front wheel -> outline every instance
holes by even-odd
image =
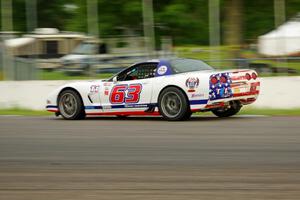
[[[160,114],[167,120],[171,121],[188,120],[191,115],[191,113],[188,101],[184,93],[179,89],[175,87],[169,87],[162,91],[162,92],[159,97],[158,104]]]
[[[240,102],[238,101],[232,101],[230,102],[228,107],[220,108],[219,108],[212,110],[212,113],[217,116],[220,117],[229,117],[234,115],[238,113],[240,110],[242,106]]]
[[[58,102],[59,111],[62,116],[64,119],[73,120],[83,119],[85,116],[85,114],[82,101],[81,98],[78,93],[73,90],[65,90],[59,95]]]

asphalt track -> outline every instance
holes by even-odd
[[[180,199],[226,199],[230,200],[253,199],[300,199],[300,117],[237,117],[226,119],[220,119],[212,117],[194,117],[191,121],[181,122],[166,122],[158,118],[132,118],[121,120],[114,118],[92,118],[81,121],[67,121],[53,117],[31,117],[4,116],[0,118],[0,200],[50,200],[66,199],[70,200],[103,199],[126,199],[130,200],[165,199],[175,200]]]

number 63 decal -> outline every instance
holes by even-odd
[[[117,85],[112,88],[112,91],[110,95],[110,102],[113,104],[124,103],[135,103],[139,102],[141,90],[142,90],[142,85],[140,84],[131,84],[129,85],[126,84],[122,85]]]

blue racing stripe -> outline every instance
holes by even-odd
[[[204,104],[207,104],[208,100],[209,99],[204,99],[202,100],[194,100],[190,101],[190,105],[195,105],[202,104],[200,105]]]
[[[112,110],[113,109],[124,108],[138,108],[153,107],[157,107],[158,105],[157,103],[154,103],[150,104],[127,104],[115,105],[111,105]],[[194,100],[190,101],[190,105],[198,105],[207,104],[208,100],[206,99],[204,100]],[[94,109],[101,109],[104,107],[100,106],[85,106],[86,111],[87,110]],[[53,105],[47,105],[46,108],[58,108],[57,106]]]
[[[85,109],[102,109],[102,106],[85,106]]]
[[[47,105],[46,108],[59,108],[57,106],[53,105]]]
[[[111,109],[126,108],[143,108],[154,107],[158,105],[155,103],[152,104],[124,104],[114,105],[110,105],[107,107],[111,106]],[[104,107],[102,106],[85,106],[85,109],[101,109]]]

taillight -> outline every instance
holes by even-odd
[[[222,83],[227,83],[227,78],[225,76],[221,76],[220,81]]]
[[[251,80],[251,76],[248,72],[245,76],[245,77],[247,80]]]
[[[218,83],[218,79],[216,77],[212,77],[210,80],[211,84],[215,85],[216,84]]]
[[[257,74],[253,72],[252,75],[252,77],[255,81],[257,78]]]

